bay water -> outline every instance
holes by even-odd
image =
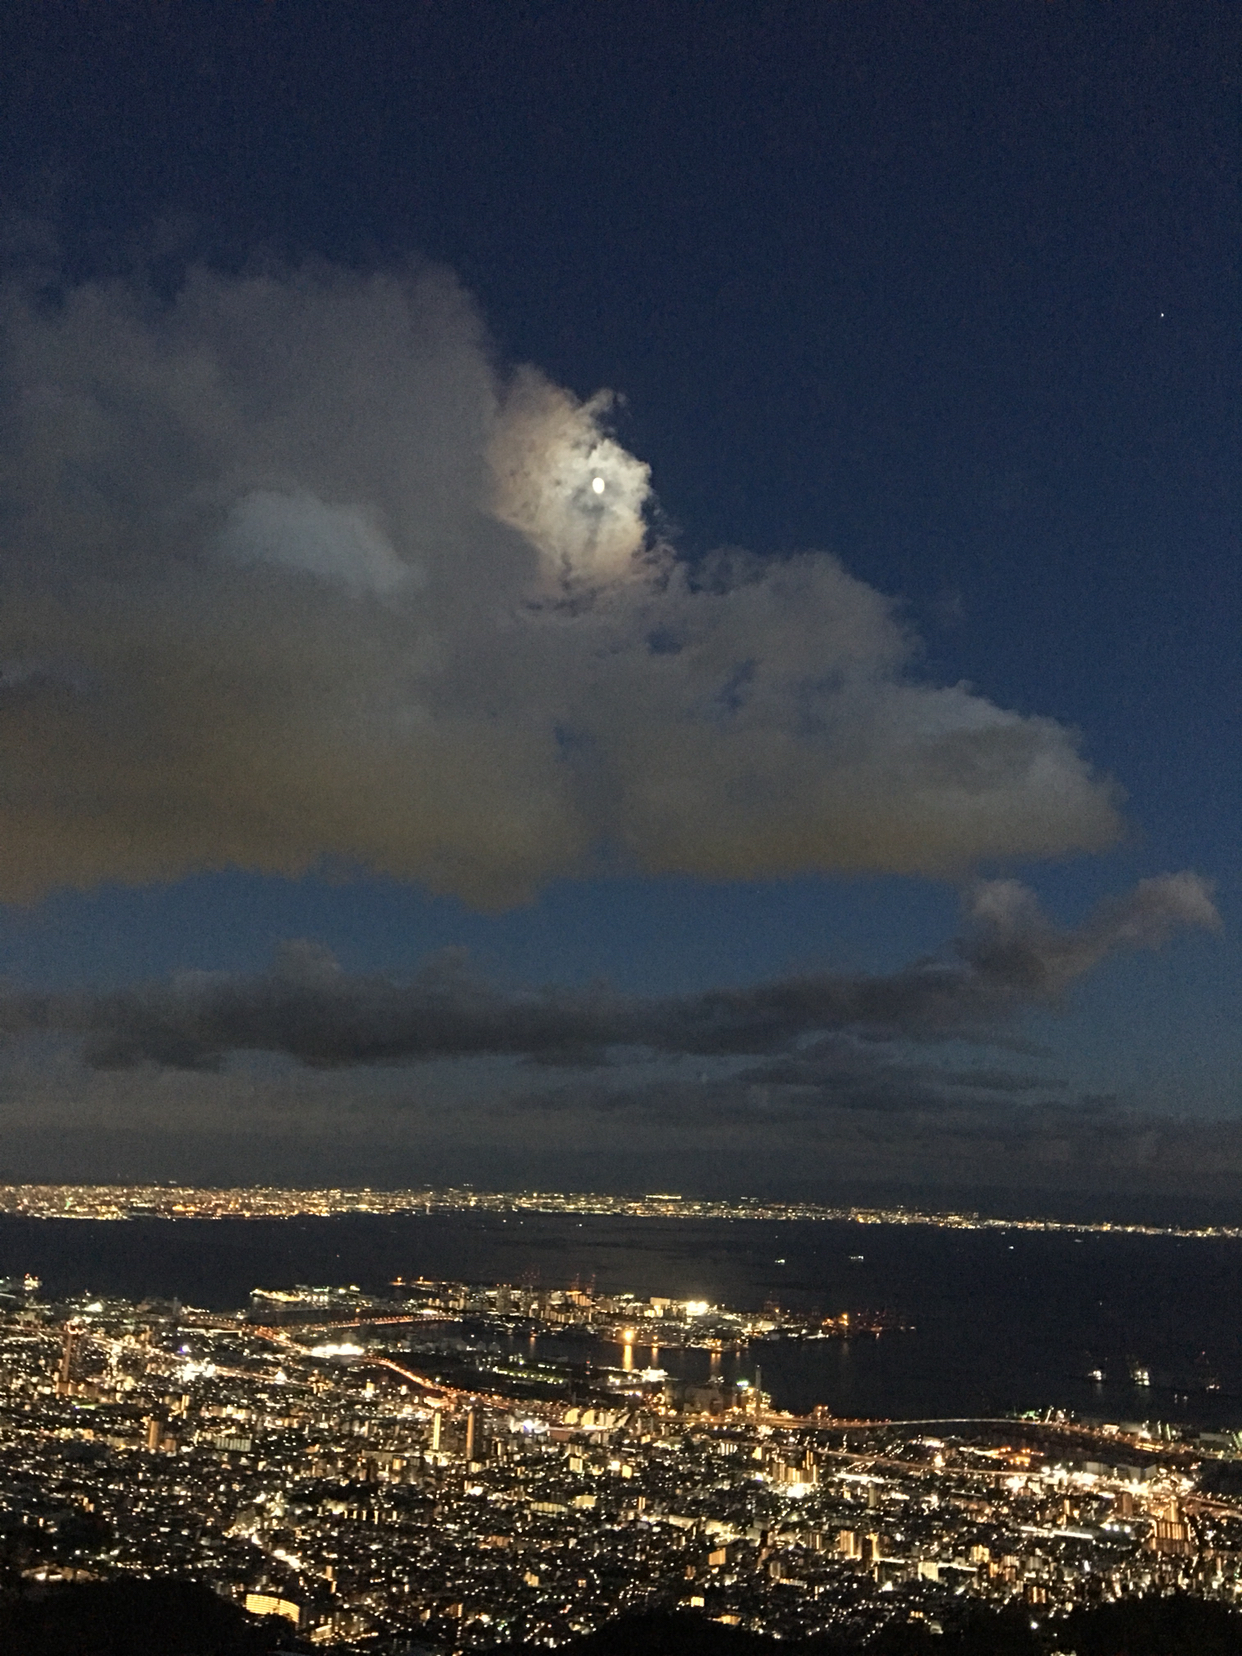
[[[245,1305],[253,1288],[329,1283],[382,1291],[397,1277],[539,1284],[549,1289],[593,1281],[600,1292],[703,1300],[751,1311],[769,1304],[826,1314],[882,1312],[908,1328],[843,1340],[762,1342],[716,1359],[716,1372],[753,1378],[756,1364],[776,1406],[802,1412],[821,1403],[841,1416],[906,1419],[979,1417],[1024,1410],[1063,1409],[1105,1420],[1182,1422],[1209,1429],[1242,1429],[1242,1240],[835,1222],[632,1218],[462,1212],[390,1217],[365,1215],[279,1220],[137,1220],[110,1222],[0,1218],[0,1277],[36,1273],[47,1298],[94,1294],[180,1299],[186,1305],[229,1311]],[[708,1375],[709,1352],[664,1349],[657,1364],[693,1379]],[[621,1350],[599,1341],[599,1361],[621,1364]],[[540,1342],[548,1356],[562,1349],[553,1337]],[[651,1362],[649,1347],[637,1347],[635,1362]]]

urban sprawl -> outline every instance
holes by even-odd
[[[1180,1227],[1137,1223],[1060,1221],[1048,1218],[987,1216],[965,1211],[924,1211],[903,1207],[837,1207],[809,1202],[784,1202],[750,1198],[714,1200],[667,1193],[624,1195],[538,1191],[487,1192],[451,1187],[420,1189],[294,1189],[258,1186],[228,1188],[104,1184],[96,1185],[0,1185],[0,1215],[109,1221],[140,1219],[231,1219],[329,1217],[350,1214],[390,1216],[454,1212],[560,1214],[609,1217],[834,1222],[1076,1234],[1113,1234],[1242,1240],[1242,1227],[1221,1226]]]
[[[410,1639],[465,1652],[522,1641],[561,1644],[628,1610],[687,1607],[723,1623],[780,1635],[870,1633],[895,1620],[947,1627],[968,1596],[1027,1605],[1035,1620],[1126,1595],[1175,1587],[1232,1602],[1242,1595],[1242,1500],[1228,1493],[1242,1454],[1235,1437],[1057,1418],[959,1422],[849,1422],[820,1410],[800,1419],[774,1409],[760,1378],[724,1380],[718,1353],[745,1345],[761,1368],[764,1341],[877,1334],[847,1317],[756,1316],[698,1302],[516,1284],[397,1281],[381,1296],[344,1286],[256,1289],[247,1308],[228,1316],[170,1302],[75,1298],[50,1304],[30,1277],[0,1283],[0,1537],[11,1565],[31,1582],[174,1573],[199,1579],[252,1612],[282,1616],[312,1643],[359,1650],[407,1648]],[[708,1375],[697,1384],[675,1379],[659,1363],[662,1349],[705,1346]]]

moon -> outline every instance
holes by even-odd
[[[592,491],[597,495],[602,495],[605,491],[606,486],[605,481],[602,477],[597,476],[593,478],[591,485]]]

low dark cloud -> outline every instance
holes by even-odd
[[[1065,1089],[1067,1082],[1040,1074],[988,1065],[956,1066],[893,1060],[889,1046],[837,1036],[816,1040],[807,1048],[744,1068],[735,1079],[745,1085],[791,1089],[791,1097],[799,1093],[819,1101],[830,1099],[841,1107],[895,1108],[916,1101],[938,1106],[948,1098],[1002,1098],[1031,1093],[1054,1094]]]
[[[25,1180],[153,1178],[225,1183],[370,1184],[384,1187],[463,1182],[494,1189],[674,1190],[854,1201],[889,1199],[998,1208],[998,1192],[1024,1193],[1018,1205],[1039,1208],[1034,1192],[1080,1193],[1087,1215],[1112,1217],[1124,1193],[1175,1197],[1188,1213],[1210,1200],[1241,1220],[1242,1121],[1159,1114],[1124,1097],[1092,1096],[1014,1066],[963,1062],[958,1045],[922,1048],[855,1037],[843,1032],[808,1043],[818,1051],[800,1068],[797,1053],[741,1063],[691,1057],[568,1071],[469,1059],[353,1068],[299,1066],[257,1055],[234,1062],[224,1074],[143,1064],[129,1069],[83,1069],[72,1044],[50,1037],[14,1044],[0,1058],[0,1176]]]
[[[701,1084],[666,1081],[608,1087],[601,1081],[576,1090],[572,1102],[531,1094],[519,1116],[525,1127],[510,1154],[542,1154],[565,1169],[581,1144],[597,1147],[601,1187],[617,1184],[610,1158],[645,1159],[645,1174],[662,1188],[860,1199],[860,1190],[902,1189],[907,1199],[940,1200],[936,1192],[1058,1191],[1091,1194],[1093,1215],[1106,1211],[1098,1199],[1142,1192],[1228,1203],[1236,1219],[1242,1163],[1242,1121],[1159,1116],[1112,1097],[1092,1097],[1055,1085],[1052,1097],[1038,1095],[1038,1080],[1026,1097],[990,1085],[962,1086],[948,1070],[894,1062],[861,1052],[816,1086],[772,1084],[744,1075]]]
[[[1218,924],[1208,886],[1190,873],[1142,881],[1131,893],[1102,905],[1077,929],[1057,928],[1042,914],[1026,889],[1010,881],[982,883],[970,895],[964,931],[945,954],[886,975],[816,973],[686,995],[646,997],[593,988],[504,989],[473,975],[461,955],[439,959],[408,980],[346,974],[325,951],[306,943],[285,945],[272,971],[257,975],[191,973],[115,992],[44,996],[10,995],[1,1008],[9,1030],[63,1031],[82,1037],[87,1063],[98,1070],[150,1064],[175,1069],[210,1069],[236,1053],[275,1053],[309,1066],[373,1065],[448,1058],[507,1057],[563,1066],[597,1064],[620,1052],[707,1059],[758,1057],[780,1060],[770,1077],[786,1085],[826,1085],[844,1061],[844,1048],[822,1043],[826,1035],[847,1033],[857,1042],[991,1041],[1026,1008],[1054,1004],[1067,986],[1115,949],[1160,947],[1178,928]]]

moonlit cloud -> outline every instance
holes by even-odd
[[[471,304],[445,272],[423,269],[367,276],[310,266],[236,278],[195,270],[170,301],[123,281],[38,290],[13,282],[0,297],[3,537],[0,577],[0,900],[33,900],[58,887],[163,880],[226,866],[297,875],[327,859],[416,881],[484,906],[520,902],[548,880],[617,866],[731,879],[856,870],[957,875],[982,857],[1051,857],[1108,845],[1119,831],[1113,790],[1079,756],[1073,734],[1050,720],[1007,712],[965,686],[928,683],[890,603],[822,551],[771,561],[724,553],[691,568],[650,533],[651,474],[610,432],[608,393],[582,401],[530,370],[500,373]]]
[[[242,563],[265,562],[313,575],[342,587],[353,596],[391,594],[414,582],[416,569],[399,558],[393,549],[356,508],[329,507],[311,495],[258,490],[246,494],[232,506],[218,542],[220,551]]]
[[[602,426],[614,403],[610,392],[601,392],[584,404],[529,369],[517,374],[508,390],[488,455],[494,479],[493,510],[498,518],[521,532],[540,553],[548,586],[567,588],[622,579],[631,574],[648,541],[644,514],[651,495],[650,470],[606,434]]]

